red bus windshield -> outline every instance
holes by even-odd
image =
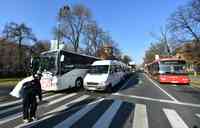
[[[186,69],[185,71],[186,67],[186,63],[185,61],[177,60],[175,61],[161,61],[159,65],[159,73],[162,74],[186,74]]]

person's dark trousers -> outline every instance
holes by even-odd
[[[30,118],[35,117],[36,117],[37,104],[37,100],[35,96],[33,98],[32,96],[30,107]]]
[[[30,102],[31,102],[29,97],[25,97],[24,99],[23,97],[23,119],[29,119],[30,115],[29,114]]]
[[[37,104],[37,100],[35,96],[28,96],[24,98],[23,101],[23,119],[28,119],[29,121],[32,117],[36,117]]]

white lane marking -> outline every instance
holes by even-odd
[[[0,108],[12,105],[19,103],[23,102],[22,101],[21,98],[20,100],[17,100],[5,103],[0,104]]]
[[[18,118],[22,117],[22,112],[20,112],[18,113],[13,115],[13,114],[8,116],[1,119],[0,120],[0,124],[6,123],[12,120],[14,120]],[[63,95],[64,94],[55,94],[57,95],[52,95],[48,97],[46,97],[42,100],[48,100],[53,98],[56,97]],[[20,108],[21,107],[23,106],[16,106]],[[38,107],[41,108],[42,104],[41,106]]]
[[[52,101],[47,104],[47,106],[50,105],[55,104],[62,101],[66,99],[74,96],[78,94],[77,93],[74,93],[67,95]]]
[[[0,115],[14,110],[18,109],[22,107],[22,105],[20,105],[18,106],[12,107],[5,110],[0,111]]]
[[[172,127],[173,128],[189,128],[187,125],[182,119],[176,111],[171,109],[163,109],[164,112],[167,117],[167,118],[169,121]]]
[[[194,114],[199,118],[200,118],[200,114],[196,113],[198,114]]]
[[[54,128],[69,128],[84,116],[90,111],[96,107],[99,103],[98,101],[98,103],[90,105],[87,105],[77,112],[60,123],[55,126]]]
[[[35,121],[37,122],[32,122],[28,124],[21,124],[15,127],[18,128],[24,126],[28,127],[27,128],[31,127],[30,128],[39,123],[45,120],[57,115],[56,111],[57,112],[59,112],[66,109],[70,107],[76,103],[77,103],[86,99],[90,96],[88,95],[84,95],[80,97],[65,104],[50,111],[46,113],[44,113],[43,118],[40,118],[42,119]],[[97,102],[96,100],[95,102]],[[90,104],[92,104],[91,102]]]
[[[116,102],[115,100],[113,104],[112,102],[112,104],[104,113],[98,120],[94,125],[94,126],[91,127],[93,128],[109,128],[110,124],[111,124],[112,120],[116,114],[120,107],[122,103],[122,101],[117,100]]]
[[[0,111],[0,115],[8,112],[13,111],[22,107],[21,103],[20,105],[9,108],[5,110]],[[47,100],[51,99],[55,97],[61,96],[63,94],[55,94],[57,95],[52,95],[45,98],[45,100]],[[51,103],[51,102],[50,101],[50,103]]]
[[[150,78],[145,74],[144,74],[146,77],[148,79],[158,88],[169,97],[174,101],[176,102],[180,102],[179,101],[167,92],[163,89],[156,83]]]
[[[63,95],[65,94],[56,94],[54,95],[53,95],[43,98],[43,101],[52,99],[56,97],[58,97]]]
[[[0,104],[0,108],[12,105],[19,103],[23,102],[22,101],[22,99],[20,99],[18,100],[12,101],[4,103],[2,103]],[[42,95],[45,96],[49,93],[45,93],[45,94]]]
[[[26,128],[31,128],[36,125],[43,121],[52,117],[56,116],[58,114],[53,114],[49,115],[46,113],[44,114],[46,115],[48,116],[46,116],[43,118],[35,122],[32,122],[28,124],[22,124],[16,127],[17,128],[24,126],[26,126]],[[100,102],[104,100],[104,98],[101,98],[88,104],[86,105],[92,105]],[[65,106],[65,109],[64,106],[62,110],[69,108],[70,106],[76,103],[74,99],[73,103],[72,101],[69,107],[69,105]],[[57,112],[61,111],[61,109],[57,110],[59,109],[55,110],[52,111],[47,113],[49,113]],[[75,100],[78,101],[78,99]]]
[[[55,109],[54,109],[47,113],[47,115],[51,113],[53,113],[61,111],[70,107],[72,107],[70,106],[76,103],[80,102],[88,98],[89,97],[91,96],[88,95],[84,95],[80,97],[65,104]]]
[[[133,128],[148,128],[148,121],[147,116],[146,105],[140,104],[136,104],[136,105],[134,113]]]
[[[0,120],[0,123],[1,125],[8,122],[16,119],[21,117],[22,116],[22,112],[12,115],[9,116],[5,118],[7,119]]]
[[[196,104],[183,102],[177,102],[169,100],[160,99],[156,99],[147,97],[137,96],[133,95],[129,95],[118,93],[114,93],[111,95],[115,96],[119,96],[133,98],[143,100],[152,101],[166,103],[174,104],[179,105],[187,106],[191,107],[195,107],[200,108],[200,104]]]

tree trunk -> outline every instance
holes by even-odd
[[[19,59],[18,60],[19,70],[22,71],[22,38],[19,38],[19,42],[18,55]]]

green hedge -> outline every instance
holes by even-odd
[[[23,78],[27,76],[30,76],[30,73],[24,72],[18,72],[16,73],[8,73],[0,74],[0,78]]]

